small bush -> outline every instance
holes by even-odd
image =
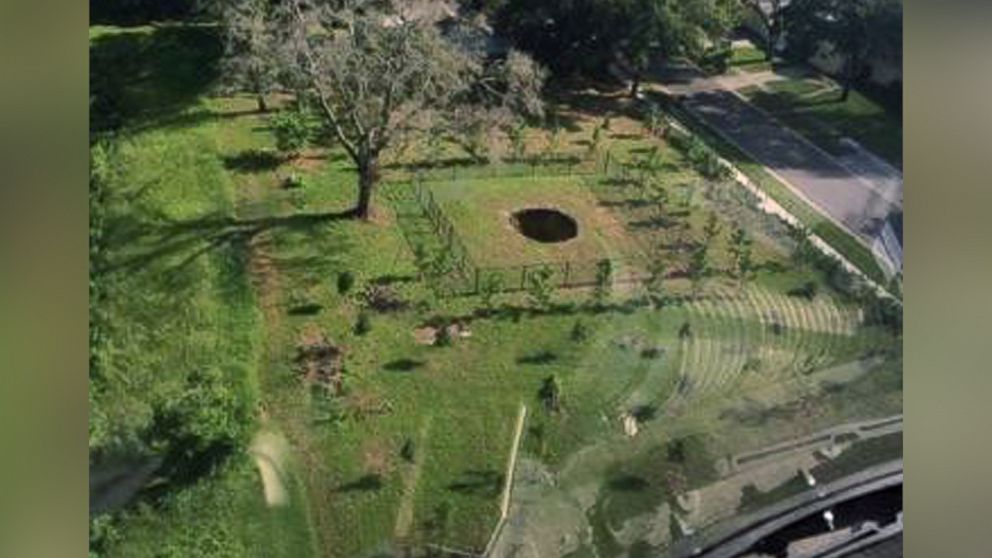
[[[370,315],[367,312],[363,311],[358,316],[354,330],[355,334],[361,336],[366,334],[371,331],[372,327]]]
[[[403,459],[409,463],[413,463],[415,459],[415,443],[413,439],[408,437],[405,440],[400,450],[400,455]]]
[[[700,62],[700,66],[707,72],[715,74],[721,74],[726,73],[733,51],[729,44],[723,43],[712,47],[705,52]]]
[[[291,189],[290,202],[296,210],[301,210],[305,209],[307,204],[306,191],[300,188],[297,188],[292,190]]]
[[[453,345],[453,337],[451,331],[450,325],[446,324],[439,325],[436,335],[434,345],[440,347],[449,347]]]
[[[581,320],[577,320],[573,326],[570,335],[571,340],[578,343],[584,342],[589,339],[591,335],[591,331],[588,325]]]
[[[310,141],[312,133],[306,114],[298,110],[282,111],[271,118],[271,127],[276,140],[276,146],[279,151],[290,157],[297,157],[299,153]]]
[[[640,354],[641,357],[646,360],[655,360],[660,358],[664,353],[664,349],[657,347],[649,347],[642,350]]]
[[[818,286],[816,282],[812,281],[806,281],[804,284],[789,291],[788,295],[804,298],[808,300],[814,299],[818,291]]]
[[[355,278],[353,273],[349,271],[342,271],[337,276],[337,289],[338,293],[343,295],[349,293],[355,282]]]
[[[283,187],[286,189],[295,189],[302,188],[306,185],[305,178],[297,173],[293,172],[287,176],[283,180]]]

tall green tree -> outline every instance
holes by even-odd
[[[708,43],[724,35],[734,24],[739,13],[737,0],[507,0],[504,6],[496,12],[495,21],[498,30],[560,74],[606,75],[606,70],[620,61],[630,78],[630,93],[636,97],[645,73],[652,64],[676,56],[699,57]]]
[[[841,59],[840,79],[842,87],[840,101],[846,101],[853,86],[869,69],[868,63],[873,59],[888,59],[895,63],[901,63],[902,41],[902,9],[901,0],[793,0],[784,10],[784,23],[790,47],[797,55],[806,58],[825,48],[825,53],[838,55]]]
[[[704,244],[699,246],[692,252],[687,269],[687,275],[691,284],[692,297],[697,297],[710,268],[708,247]]]
[[[740,0],[742,7],[753,15],[765,29],[765,53],[768,60],[773,58],[776,47],[781,39],[783,28],[783,16],[785,8],[789,4],[789,0]]]
[[[435,21],[419,16],[411,2],[372,3],[355,0],[317,1],[287,0],[280,2],[275,19],[279,37],[281,66],[287,71],[290,88],[307,97],[307,106],[312,106],[358,169],[358,198],[352,214],[361,219],[369,219],[374,190],[379,181],[381,155],[399,142],[404,135],[416,134],[466,114],[465,107],[475,107],[475,115],[487,113],[541,114],[540,93],[545,73],[527,57],[515,51],[499,62],[488,62],[482,54],[464,49],[443,37]]]
[[[730,238],[731,242],[729,249],[733,257],[734,265],[734,272],[742,289],[744,286],[751,277],[754,267],[752,252],[752,247],[753,241],[742,227],[738,226],[732,233]]]

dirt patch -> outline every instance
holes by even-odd
[[[364,470],[369,474],[373,474],[383,476],[387,475],[392,469],[392,461],[390,449],[385,442],[379,439],[370,439],[365,441],[362,447],[362,461]]]
[[[414,329],[414,336],[416,344],[425,345],[434,345],[437,343],[438,335],[441,327],[446,328],[451,339],[457,339],[468,338],[473,335],[467,323],[456,322],[445,326],[428,325]]]
[[[296,363],[299,370],[306,382],[313,384],[325,386],[336,395],[341,393],[344,354],[342,349],[332,344],[325,334],[314,325],[311,324],[304,328],[297,349]]]

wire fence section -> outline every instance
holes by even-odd
[[[639,283],[646,278],[639,261],[634,258],[610,258],[606,259],[541,261],[517,265],[485,266],[476,264],[458,233],[431,191],[425,184],[428,175],[419,173],[412,178],[414,197],[438,238],[447,262],[440,273],[436,270],[428,270],[433,286],[448,295],[475,295],[487,290],[502,293],[525,291],[532,285],[536,274],[551,288],[562,289],[593,286],[603,281],[603,268],[609,269],[607,279],[610,284]],[[586,175],[628,177],[638,170],[615,160],[607,153],[600,161],[601,166],[598,172],[573,172]],[[547,176],[556,170],[543,167],[541,176]]]

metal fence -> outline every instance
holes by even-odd
[[[547,274],[546,280],[549,286],[556,289],[563,289],[594,286],[598,283],[601,268],[609,261],[611,284],[640,282],[645,278],[636,262],[617,258],[590,260],[575,260],[545,261],[519,265],[497,266],[479,266],[475,264],[453,226],[439,206],[430,190],[419,183],[415,183],[414,188],[418,202],[437,235],[452,264],[452,272],[432,277],[436,287],[449,295],[471,295],[478,294],[489,288],[501,293],[525,291],[532,282],[531,278],[537,273]]]
[[[451,271],[440,274],[434,272],[432,278],[435,288],[448,295],[475,295],[488,288],[501,293],[525,291],[531,283],[531,277],[536,273],[548,274],[546,281],[551,288],[560,289],[595,286],[599,281],[600,269],[608,260],[611,272],[610,284],[639,283],[647,277],[634,259],[611,258],[607,259],[546,261],[506,266],[480,266],[474,262],[468,250],[425,182],[444,180],[461,180],[474,178],[578,175],[620,179],[624,181],[642,180],[651,170],[638,163],[621,161],[607,151],[595,159],[593,168],[567,164],[557,166],[546,164],[514,168],[506,166],[478,167],[469,172],[463,168],[450,174],[417,172],[411,180],[415,198],[425,216],[430,223],[449,259]]]

